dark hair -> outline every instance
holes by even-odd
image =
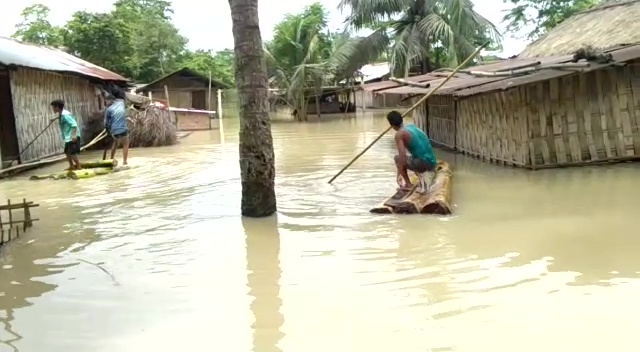
[[[114,98],[119,99],[125,99],[126,97],[124,91],[121,89],[116,88],[116,89],[113,90],[112,94]]]
[[[390,112],[387,115],[387,119],[390,125],[394,127],[400,127],[403,123],[403,119],[402,114],[395,110]]]
[[[61,109],[63,109],[65,104],[63,100],[59,99],[58,99],[51,102],[51,106],[54,107]]]

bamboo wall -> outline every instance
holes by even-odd
[[[614,67],[531,84],[501,92],[485,94],[464,99],[458,102],[457,150],[491,160],[533,168],[573,165],[605,161],[615,161],[640,158],[640,66],[636,63],[622,67]]]
[[[454,149],[456,145],[456,105],[452,96],[436,95],[429,98],[427,104],[427,119],[428,125],[427,129],[429,137],[434,144]]]
[[[200,89],[198,90],[174,88],[168,88],[169,96],[169,105],[176,108],[197,109],[196,105],[202,105],[201,99],[203,99],[202,95],[204,94],[204,100],[205,108],[199,110],[208,110],[217,111],[217,90],[212,89],[211,94],[211,107],[208,109],[206,108],[208,96],[208,91]],[[151,91],[152,96],[152,100],[161,102],[167,104],[167,100],[164,89],[156,91]],[[148,97],[148,91],[138,93]],[[193,99],[195,94],[195,100]]]
[[[412,115],[414,124],[423,131],[428,134],[427,117],[427,104],[422,104],[413,111]],[[421,97],[415,97],[411,99],[411,105],[416,104]]]
[[[522,88],[517,88],[506,91],[476,96],[458,101],[458,120],[456,128],[456,149],[461,152],[493,161],[497,161],[511,165],[523,166],[527,164],[529,159],[528,148],[529,133],[526,107],[523,103],[522,96]]]
[[[358,90],[356,93],[356,108],[361,110],[362,109],[386,109],[384,108],[392,109],[397,108],[403,105],[401,101],[404,96],[397,94],[382,94],[382,92],[378,94],[370,91],[366,91]]]
[[[54,100],[61,99],[65,101],[65,108],[71,112],[76,119],[81,131],[83,131],[83,127],[93,114],[100,109],[100,91],[92,84],[88,80],[78,77],[22,68],[10,72],[12,98],[16,123],[16,131],[20,150],[33,141],[40,132],[45,129],[54,115],[49,104]],[[22,162],[32,161],[50,155],[62,153],[64,148],[58,123],[54,123],[51,127],[36,140],[24,153],[21,158]]]

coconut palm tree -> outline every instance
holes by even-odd
[[[265,45],[270,76],[275,86],[284,91],[283,99],[296,113],[297,120],[306,120],[307,116],[306,112],[310,95],[321,96],[323,86],[328,83],[334,84],[345,79],[352,79],[355,71],[375,58],[388,44],[383,37],[374,36],[361,38],[354,38],[345,33],[330,33],[326,30],[327,22],[327,13],[320,3],[315,3],[306,8],[301,14],[293,15],[287,15],[284,20],[275,26],[273,40]],[[317,105],[316,112],[320,111]],[[319,100],[315,99],[318,105]]]
[[[258,0],[229,0],[232,20],[236,66],[236,83],[239,96],[240,108],[240,126],[239,147],[241,174],[242,192],[241,209],[242,215],[250,217],[262,217],[271,215],[276,212],[276,198],[274,186],[275,175],[273,142],[268,109],[268,79],[264,53],[262,49],[262,41],[259,27]]]
[[[391,45],[389,56],[396,75],[408,75],[411,64],[417,62],[421,63],[423,72],[431,70],[434,51],[446,52],[447,65],[455,65],[474,51],[477,46],[489,40],[496,44],[500,42],[500,35],[495,25],[474,11],[472,0],[438,0],[434,1],[420,0],[341,0],[339,6],[340,10],[350,10],[350,14],[345,21],[348,28],[358,30],[367,28],[373,30],[373,36],[380,38],[386,36]]]

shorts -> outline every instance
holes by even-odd
[[[128,136],[128,131],[126,131],[121,133],[113,135],[111,136],[116,139],[124,138]]]
[[[64,148],[64,153],[67,155],[76,155],[80,154],[81,150],[81,139],[78,137],[75,142],[71,141],[70,142],[66,142]]]
[[[435,171],[436,165],[425,160],[420,158],[415,158],[408,155],[407,169],[411,171],[421,173]],[[396,163],[400,156],[396,155],[394,159]]]

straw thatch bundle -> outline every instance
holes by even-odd
[[[169,111],[150,105],[142,109],[137,109],[132,106],[127,109],[127,114],[130,142],[130,147],[144,147],[167,146],[177,143],[177,128],[171,120]],[[84,134],[84,138],[97,136],[104,128],[104,111],[94,113],[91,119],[85,125]],[[102,148],[106,147],[112,143],[111,138],[106,138],[102,144],[96,145],[96,148]]]
[[[133,108],[129,108],[127,112],[129,129],[130,143],[130,147],[148,147],[174,145],[177,141],[177,127],[170,121],[170,112],[151,105],[141,110]]]
[[[562,22],[542,37],[528,46],[517,58],[525,58],[573,54],[582,47],[589,46],[601,50],[624,44],[634,44],[640,42],[640,0],[609,0],[591,9],[577,14]]]

